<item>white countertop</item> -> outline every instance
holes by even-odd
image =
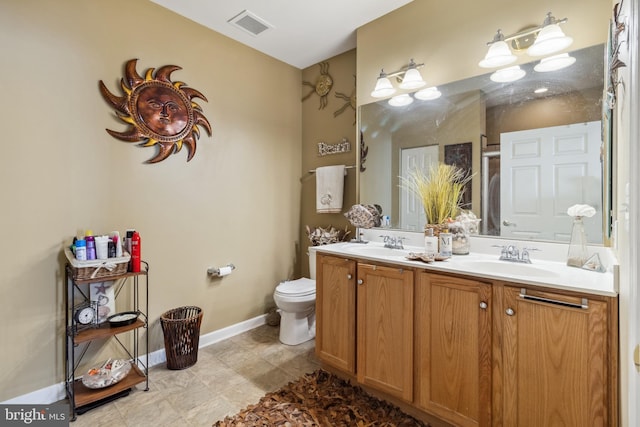
[[[345,242],[326,245],[309,247],[309,250],[323,253],[384,263],[423,269],[435,272],[446,272],[467,275],[478,278],[507,281],[519,284],[526,284],[606,296],[617,296],[617,266],[602,260],[608,270],[603,273],[568,266],[564,262],[536,258],[537,253],[532,253],[531,264],[516,263],[508,261],[499,261],[499,250],[494,247],[492,253],[472,252],[468,255],[455,255],[446,260],[428,263],[406,259],[408,252],[422,253],[424,249],[418,246],[405,246],[404,251],[384,248],[382,243],[372,241],[366,244]]]

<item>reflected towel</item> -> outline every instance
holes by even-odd
[[[332,166],[320,167],[316,168],[316,207],[317,213],[340,213],[342,209],[344,187],[345,165],[336,165]]]

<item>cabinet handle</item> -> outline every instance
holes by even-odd
[[[357,285],[362,285],[363,284],[363,280],[362,279],[358,279],[357,283],[359,284]]]
[[[546,303],[558,305],[575,308],[585,309],[589,309],[588,298],[581,298],[581,304],[574,303],[563,301],[545,298],[532,295],[526,295],[526,289],[522,288],[519,295],[522,299],[527,300],[531,300]]]
[[[481,301],[479,305],[481,309],[486,310],[488,306],[487,302]]]
[[[351,274],[347,274],[347,279],[350,280],[352,279],[352,275]]]
[[[512,308],[507,308],[505,312],[506,312],[507,315],[512,316],[516,313],[515,312]]]

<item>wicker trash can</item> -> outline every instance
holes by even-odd
[[[166,312],[160,318],[164,337],[167,365],[167,369],[178,370],[187,368],[195,364],[197,360],[200,329],[203,314],[201,308],[193,306],[186,306],[173,309]]]

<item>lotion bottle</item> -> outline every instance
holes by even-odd
[[[425,232],[424,243],[425,249],[425,253],[428,257],[433,258],[438,254],[438,237],[434,236],[432,228],[428,228]]]
[[[452,256],[452,235],[447,228],[443,231],[445,232],[441,232],[439,236],[440,256],[444,257],[448,257]]]

